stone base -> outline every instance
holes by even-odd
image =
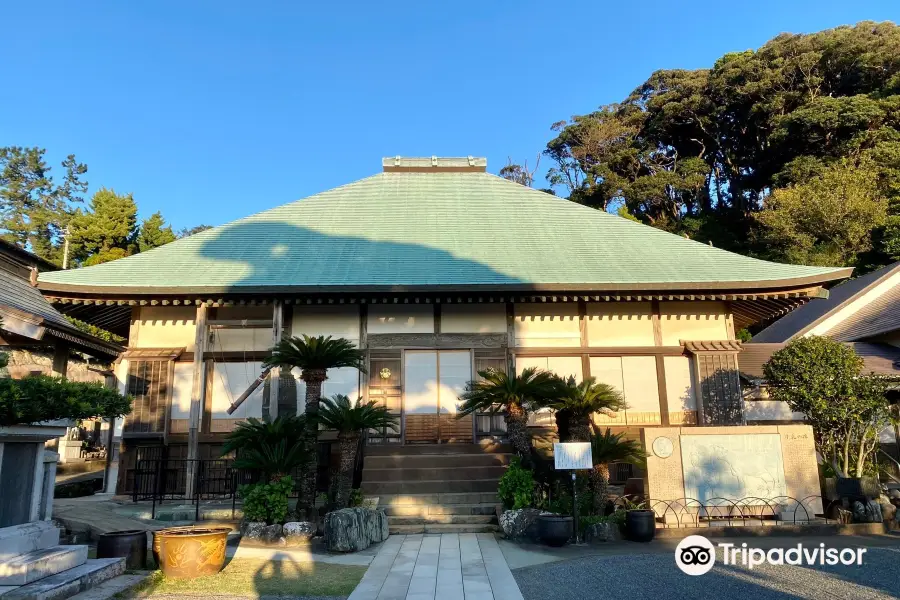
[[[504,533],[508,539],[515,540],[526,539],[537,542],[539,538],[537,519],[541,513],[540,509],[528,508],[523,509],[504,511],[498,516],[498,521]]]
[[[9,527],[0,528],[0,561],[4,561],[33,551],[46,549],[59,544],[60,530],[50,521],[38,521]]]

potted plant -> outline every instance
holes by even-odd
[[[631,541],[640,542],[650,542],[655,537],[656,521],[656,516],[654,511],[647,508],[644,502],[634,503],[628,502],[626,505],[625,526],[626,537]]]
[[[564,545],[573,537],[574,533],[573,516],[553,514],[542,514],[538,517],[539,531],[540,538],[546,544],[553,547],[560,547]]]

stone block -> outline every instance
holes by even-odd
[[[287,546],[300,546],[308,544],[309,540],[316,534],[316,524],[306,521],[300,522],[289,522],[284,524],[283,529],[283,536]]]
[[[532,508],[521,509],[505,511],[500,514],[498,519],[500,526],[507,538],[514,540],[527,539],[536,541],[539,538],[537,520],[542,511]]]
[[[584,538],[587,543],[608,542],[619,541],[623,539],[621,529],[619,525],[615,523],[596,523],[588,526],[585,531]]]
[[[326,514],[324,531],[326,548],[330,551],[341,552],[352,552],[362,550],[369,547],[373,543],[378,543],[387,539],[389,533],[387,516],[383,510],[374,510],[358,507],[337,510]]]

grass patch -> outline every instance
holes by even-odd
[[[116,595],[119,599],[151,598],[157,595],[176,596],[327,596],[348,596],[354,589],[366,571],[366,567],[312,562],[300,562],[289,560],[277,561],[253,559],[234,559],[218,575],[189,579],[166,578],[160,571],[154,572],[151,576],[130,590]]]

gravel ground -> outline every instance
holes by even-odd
[[[523,568],[512,571],[525,600],[565,600],[641,598],[698,600],[705,599],[732,598],[740,600],[760,600],[791,598],[821,600],[830,598],[853,599],[875,599],[900,598],[900,551],[896,548],[875,548],[869,547],[862,566],[822,566],[812,567],[763,565],[750,570],[746,567],[717,564],[709,573],[695,578],[684,574],[676,567],[673,554],[641,554],[585,557]]]

